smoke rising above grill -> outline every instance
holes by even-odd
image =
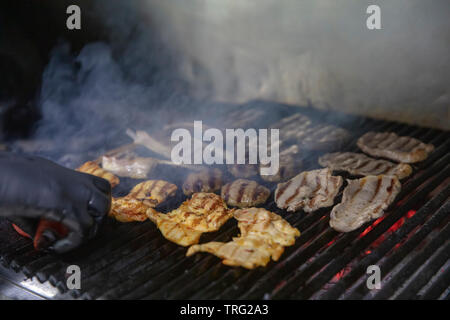
[[[97,1],[88,16],[95,16],[104,29],[108,42],[87,44],[80,52],[71,52],[69,44],[63,43],[53,50],[50,62],[45,70],[39,104],[43,115],[34,135],[45,144],[46,138],[71,153],[116,146],[128,127],[147,129],[154,123],[160,127],[173,122],[176,112],[193,113],[209,103],[202,101],[222,101],[230,103],[240,103],[257,99],[342,111],[448,128],[449,82],[449,6],[445,0],[425,4],[419,1],[378,1],[382,11],[382,30],[370,31],[365,28],[367,2],[356,3],[348,1],[337,4],[330,0],[305,2],[287,1],[282,4],[267,0],[238,2],[188,0],[183,2],[146,0],[133,2],[115,1]],[[339,124],[343,119],[333,119]]]

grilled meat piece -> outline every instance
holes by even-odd
[[[158,164],[157,159],[139,157],[135,154],[131,152],[127,152],[114,156],[102,156],[102,166],[104,169],[122,177],[129,177],[135,179],[145,179],[150,171],[152,171]]]
[[[392,132],[368,132],[358,139],[357,144],[360,149],[369,155],[382,157],[394,160],[395,161],[407,163],[414,163],[422,161],[426,159],[430,153],[434,150],[434,146],[430,144],[426,144],[414,138],[406,136],[399,136]]]
[[[342,128],[336,126],[324,124],[315,124],[306,116],[299,114],[295,114],[285,118],[270,127],[280,129],[280,138],[282,142],[293,140],[297,142],[301,148],[304,148],[310,150],[322,150],[333,147],[337,147],[348,140],[350,136],[349,132]]]
[[[379,176],[369,176],[355,180],[348,180],[348,186],[344,189],[342,202],[334,207],[330,216],[330,226],[334,229],[340,232],[349,232],[358,228],[367,222],[382,216],[385,210],[394,200],[401,188],[401,184],[396,176],[377,175]]]
[[[295,238],[299,236],[300,232],[295,228],[291,227],[288,222],[283,219],[279,216],[262,208],[239,209],[234,213],[234,217],[238,220],[238,226],[241,232],[241,236],[233,238],[231,242],[224,243],[220,242],[213,242],[191,246],[186,255],[190,256],[198,252],[209,252],[223,259],[223,264],[231,266],[241,266],[250,269],[260,266],[266,266],[270,259],[277,261],[284,251],[284,246],[289,246],[295,244]]]
[[[270,190],[254,181],[242,179],[239,179],[234,181],[223,186],[221,192],[221,197],[225,200],[227,204],[234,206],[241,207],[248,207],[260,205],[266,202],[270,194]]]
[[[258,237],[263,239],[269,243],[276,243],[283,246],[290,246],[294,244],[296,237],[300,236],[300,233],[298,229],[294,228],[285,220],[280,216],[263,208],[247,208],[245,209],[240,209],[235,211],[233,215],[236,220],[238,220],[238,225],[242,237]]]
[[[223,242],[211,242],[203,244],[192,245],[188,250],[186,256],[190,256],[198,252],[207,252],[215,255],[223,260],[222,263],[229,266],[241,266],[248,269],[253,269],[259,266],[265,266],[269,263],[271,258],[276,262],[284,251],[283,246],[276,244],[271,244],[266,242],[262,239],[257,237],[241,237],[237,238],[233,238],[233,241],[225,243]]]
[[[132,222],[139,221],[141,222],[147,220],[147,210],[152,209],[140,200],[138,200],[129,196],[119,198],[113,198],[111,208],[109,215],[110,217],[114,218],[118,221],[123,222]]]
[[[137,184],[130,192],[128,196],[136,199],[141,201],[148,206],[155,207],[159,205],[163,202],[168,198],[176,194],[177,186],[173,184],[163,180],[149,180],[144,182]]]
[[[313,126],[301,132],[297,135],[297,139],[302,147],[306,149],[313,150],[318,150],[333,149],[337,148],[349,140],[350,134],[347,130],[333,125],[319,124],[320,125]]]
[[[343,152],[345,153],[337,152],[335,153],[329,153],[319,158],[318,162],[321,166],[330,168],[330,169],[338,171],[346,171],[353,175],[360,175],[364,176],[371,175],[378,175],[382,174],[387,175],[396,175],[400,180],[408,176],[412,173],[412,169],[410,165],[402,163],[398,164],[389,161],[373,159],[361,153]]]
[[[311,212],[323,207],[328,207],[332,205],[337,194],[343,182],[342,177],[336,176],[332,176],[329,168],[303,172],[286,182],[278,184],[275,194],[275,200],[279,208],[289,211],[296,211],[303,208],[304,212]]]
[[[147,211],[148,217],[157,225],[161,232],[167,239],[180,245],[185,246],[198,243],[201,234],[205,232],[210,232],[217,231],[227,220],[231,218],[233,211],[228,209],[224,201],[218,195],[211,193],[195,193],[190,200],[185,201],[180,207],[167,214],[159,213],[155,211]]]
[[[77,171],[83,172],[86,173],[97,176],[101,178],[105,179],[110,182],[112,188],[118,185],[120,181],[119,178],[103,169],[96,163],[92,161],[88,161],[78,168]]]
[[[297,172],[299,172],[302,166],[302,161],[299,156],[300,152],[299,153],[299,148],[297,145],[293,145],[281,151],[280,150],[279,159],[279,169],[277,173],[273,175],[264,175],[260,174],[261,178],[266,181],[271,182],[277,182],[284,181],[291,178],[296,175]],[[260,164],[260,169],[270,165],[264,165]]]
[[[196,173],[190,173],[187,177],[182,187],[184,194],[188,196],[198,192],[215,192],[221,189],[222,183],[222,172],[218,169],[213,169],[211,170],[204,170],[200,172]]]

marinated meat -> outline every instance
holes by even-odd
[[[184,194],[188,196],[198,192],[215,192],[219,190],[222,186],[222,172],[218,169],[210,169],[196,173],[192,173],[188,175],[182,187]]]
[[[295,211],[302,209],[306,212],[311,212],[323,207],[328,207],[334,204],[334,199],[338,193],[343,181],[342,177],[336,176],[332,176],[329,168],[303,172],[286,182],[278,184],[275,194],[275,200],[279,208],[289,211]]]
[[[190,256],[198,252],[207,252],[215,255],[222,259],[225,265],[234,266],[240,266],[251,269],[261,266],[266,266],[270,259],[277,261],[284,251],[284,246],[289,246],[295,244],[295,238],[299,236],[300,232],[279,216],[262,208],[239,209],[234,213],[234,217],[238,220],[238,226],[241,232],[241,236],[233,238],[231,242],[213,242],[191,246],[186,255]]]
[[[242,237],[255,236],[264,239],[266,242],[279,244],[283,246],[292,246],[295,242],[295,238],[300,235],[299,229],[294,228],[285,220],[280,216],[263,208],[248,208],[244,209],[240,209],[235,211],[233,215],[236,220],[238,220],[238,225]]]
[[[369,155],[387,158],[399,162],[410,163],[414,163],[422,161],[426,159],[430,153],[434,150],[434,146],[430,144],[426,144],[414,138],[406,136],[399,136],[392,132],[368,132],[358,139],[357,144],[360,149]]]
[[[188,250],[186,256],[190,256],[198,252],[207,252],[215,255],[223,260],[222,263],[229,266],[241,266],[248,269],[253,269],[259,266],[265,266],[269,263],[271,258],[276,262],[284,251],[283,246],[276,244],[271,244],[266,242],[262,239],[257,237],[241,237],[237,238],[233,238],[233,241],[224,243],[225,242],[211,242],[203,244],[192,245]]]
[[[346,171],[353,175],[360,175],[364,176],[371,175],[378,175],[382,174],[387,175],[396,175],[400,180],[408,176],[412,173],[412,169],[410,165],[402,163],[398,164],[389,161],[373,159],[361,153],[343,152],[345,153],[338,152],[326,154],[318,159],[319,165],[338,171]]]
[[[136,199],[141,201],[148,206],[152,207],[156,207],[162,203],[168,198],[175,195],[177,189],[176,185],[163,180],[149,180],[144,182],[137,184],[130,192],[128,196]]]
[[[227,204],[234,206],[241,207],[248,207],[260,205],[266,202],[270,194],[270,190],[254,181],[242,179],[239,179],[227,184],[222,187],[221,196],[225,200]]]
[[[110,212],[109,216],[121,222],[133,222],[137,221],[141,222],[147,220],[147,210],[151,208],[145,204],[140,200],[138,200],[129,196],[118,198],[113,198]]]
[[[195,193],[190,200],[185,201],[180,207],[167,214],[159,213],[155,211],[147,211],[148,217],[156,224],[164,236],[169,240],[183,246],[198,243],[201,233],[217,231],[228,219],[232,217],[232,210],[229,210],[224,201],[218,195],[211,193]]]
[[[396,176],[377,175],[379,176],[369,176],[355,180],[348,180],[348,184],[343,193],[342,202],[334,207],[330,216],[330,226],[334,229],[340,232],[348,232],[358,228],[367,222],[380,217],[384,214],[384,210],[393,202],[396,196],[400,192],[401,184]]]
[[[92,161],[88,161],[78,168],[77,171],[97,176],[101,178],[105,179],[110,182],[112,188],[118,185],[120,181],[119,178],[103,169],[96,163]]]

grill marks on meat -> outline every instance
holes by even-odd
[[[215,255],[223,260],[222,263],[229,266],[241,266],[248,269],[253,269],[259,266],[265,266],[269,263],[271,258],[275,261],[277,261],[285,249],[276,243],[272,245],[259,238],[249,237],[240,237],[238,238],[233,238],[233,241],[225,243],[223,242],[212,242],[191,246],[188,250],[186,256],[190,256],[198,252],[207,252]]]
[[[380,217],[384,214],[384,210],[392,203],[399,192],[401,188],[401,184],[396,176],[377,175],[379,176],[368,176],[361,179],[353,180],[347,180],[348,184],[343,193],[342,202],[334,207],[330,216],[330,226],[334,229],[340,232],[349,232],[358,228],[367,222]]]
[[[206,170],[196,173],[192,173],[188,175],[182,187],[184,194],[188,196],[192,195],[193,193],[202,192],[215,192],[221,189],[222,183],[222,172],[218,169],[214,169],[210,170]]]
[[[295,244],[295,238],[300,236],[300,232],[279,216],[262,208],[239,209],[234,213],[234,217],[238,220],[238,226],[241,232],[241,236],[233,238],[232,242],[213,242],[191,246],[186,255],[190,256],[198,252],[207,252],[215,255],[222,259],[225,265],[234,266],[240,266],[251,269],[261,266],[266,266],[270,259],[277,261],[284,251],[284,246],[289,246]]]
[[[141,201],[136,199],[129,196],[119,198],[113,198],[112,201],[111,210],[109,216],[115,219],[120,222],[141,222],[147,220],[147,210],[152,209]]]
[[[127,196],[119,198],[112,198],[112,204],[109,216],[112,217],[121,222],[145,221],[148,218],[147,211],[157,212],[151,209],[152,208],[160,204],[169,197],[175,194],[177,188],[175,185],[163,180],[149,180],[136,185]]]
[[[282,246],[290,246],[294,244],[296,237],[300,236],[299,230],[293,227],[285,220],[280,216],[263,208],[249,208],[245,209],[240,209],[235,211],[233,215],[236,220],[238,220],[238,226],[241,232],[241,237],[250,237],[250,236],[262,238],[269,243],[276,243]]]
[[[368,132],[358,139],[357,144],[359,148],[369,155],[382,157],[394,160],[395,161],[407,163],[414,163],[422,161],[426,159],[430,153],[434,150],[434,146],[430,144],[426,144],[417,139],[406,136],[399,136],[392,132],[383,132],[379,133],[375,132]]]
[[[343,182],[342,177],[336,176],[332,176],[329,168],[303,172],[286,182],[278,184],[275,194],[275,201],[280,209],[287,209],[287,211],[296,211],[303,208],[304,212],[311,212],[323,207],[328,207],[332,205],[337,194]]]
[[[136,199],[141,201],[148,206],[155,207],[159,205],[163,202],[168,198],[176,194],[177,186],[173,184],[163,180],[149,180],[144,182],[137,184],[130,192],[128,196]]]
[[[165,238],[180,245],[185,246],[198,243],[201,233],[217,231],[227,220],[231,218],[233,211],[228,209],[224,201],[218,195],[211,193],[195,193],[190,200],[185,201],[180,207],[167,214],[163,214],[155,211],[147,211],[148,216],[157,226]]]
[[[360,175],[364,176],[371,175],[378,175],[382,174],[387,175],[396,175],[400,180],[408,176],[412,173],[412,168],[410,165],[402,163],[396,164],[389,161],[373,159],[361,153],[343,152],[345,153],[337,152],[335,153],[329,153],[319,158],[318,162],[321,165],[337,171],[346,171],[353,175]]]
[[[270,195],[270,190],[254,181],[242,179],[239,179],[227,184],[222,187],[221,196],[225,200],[227,204],[234,206],[241,207],[248,207],[260,205],[265,203]]]
[[[120,181],[119,178],[103,169],[96,163],[92,161],[88,161],[78,168],[77,171],[97,176],[98,177],[105,179],[110,183],[112,188],[118,185]]]
[[[298,145],[293,145],[279,152],[279,169],[277,173],[273,175],[264,175],[260,174],[261,178],[266,181],[271,182],[277,182],[284,181],[291,178],[296,175],[297,172],[299,172],[302,166],[302,161],[299,156],[300,152]],[[260,164],[260,169],[269,166]]]
[[[350,136],[349,132],[342,128],[336,126],[324,124],[315,124],[306,116],[299,114],[295,114],[281,120],[270,127],[280,129],[280,137],[281,141],[285,141],[294,140],[303,148],[311,150],[322,150],[328,148],[337,146],[347,141]]]

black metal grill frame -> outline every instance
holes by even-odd
[[[22,272],[29,277],[35,276],[42,282],[48,281],[62,291],[60,298],[117,299],[364,299],[372,298],[427,299],[448,298],[450,282],[449,260],[450,218],[450,187],[448,183],[450,175],[450,136],[449,132],[392,122],[357,117],[350,128],[354,134],[352,140],[341,151],[357,151],[355,141],[363,133],[369,131],[393,131],[399,134],[416,137],[425,142],[434,144],[436,149],[427,160],[415,166],[413,175],[402,182],[402,189],[395,204],[388,210],[383,220],[361,238],[361,232],[371,226],[372,222],[350,233],[340,234],[328,226],[330,207],[308,214],[303,212],[287,213],[276,208],[272,198],[266,207],[281,215],[302,232],[294,246],[287,248],[278,262],[271,262],[267,267],[249,270],[224,266],[217,257],[207,254],[198,254],[189,258],[185,257],[186,248],[179,247],[163,238],[152,222],[125,224],[109,221],[95,240],[70,254],[59,256],[34,251],[30,242],[16,235],[5,221],[0,222],[0,257],[3,265]],[[67,292],[65,270],[70,263],[80,265],[82,272],[82,289]],[[228,241],[238,230],[235,221],[229,221],[217,232],[204,235],[201,241]],[[382,272],[382,289],[369,291],[365,284],[367,265],[378,264]],[[411,210],[418,211],[393,233],[387,232],[392,225],[404,217]],[[306,159],[305,171],[317,167],[315,159]],[[386,237],[375,249],[370,246],[381,236]],[[338,281],[332,281],[334,276],[350,268]],[[371,253],[363,254],[370,247]],[[433,193],[439,187],[440,192]]]

